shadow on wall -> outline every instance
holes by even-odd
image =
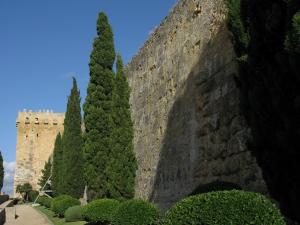
[[[251,136],[245,121],[240,113],[239,104],[239,92],[236,86],[234,75],[238,71],[234,60],[235,56],[226,26],[224,23],[209,42],[202,44],[201,54],[195,67],[191,71],[184,85],[183,91],[178,90],[175,102],[169,114],[156,174],[153,185],[154,185],[150,200],[158,204],[161,209],[166,209],[177,201],[193,192],[197,187],[215,182],[223,183],[230,182],[234,187],[249,190],[255,190],[265,193],[266,189],[262,180],[260,171],[256,164],[255,160],[247,149],[247,143]],[[182,74],[173,74],[176,83]],[[179,69],[183,67],[182,62],[177,65]]]
[[[229,182],[246,190],[270,194],[272,198],[278,201],[283,212],[289,217],[299,221],[300,217],[298,206],[300,199],[300,169],[299,165],[300,153],[299,149],[300,131],[300,92],[299,65],[300,59],[290,57],[284,50],[283,45],[284,37],[276,36],[278,29],[260,32],[252,44],[252,61],[251,69],[246,72],[242,71],[239,76],[234,62],[234,56],[231,52],[232,46],[227,30],[224,24],[210,41],[202,44],[202,54],[199,58],[197,64],[191,71],[185,83],[182,93],[178,92],[172,108],[169,113],[167,125],[160,154],[160,158],[157,168],[150,200],[158,204],[162,209],[166,209],[177,201],[191,193],[199,186],[215,182]],[[281,18],[275,17],[279,23],[279,28],[282,22]],[[258,3],[255,13],[260,11]],[[267,32],[269,39],[263,39]],[[261,12],[265,19],[270,18]],[[185,66],[179,63],[178,68]],[[182,74],[174,74],[175,78]],[[262,24],[266,24],[261,20],[257,19]]]
[[[289,217],[300,222],[299,206],[300,196],[300,147],[299,143],[300,137],[300,71],[299,66],[300,60],[299,56],[290,54],[285,49],[284,42],[286,38],[286,25],[289,20],[287,13],[289,10],[287,6],[294,1],[274,1],[272,0],[260,1],[257,0],[253,1],[244,1],[249,5],[247,22],[251,27],[251,40],[247,65],[241,65],[240,79],[241,99],[241,109],[252,131],[254,139],[249,146],[263,171],[263,175],[268,187],[271,196],[279,202],[283,212]],[[296,10],[296,5],[294,5],[291,11]],[[298,0],[293,2],[298,3],[298,8],[300,8]]]
[[[233,183],[227,182],[221,182],[217,181],[207,184],[201,185],[194,190],[190,195],[190,196],[199,194],[204,193],[206,193],[214,191],[218,191],[233,190],[242,190],[242,188],[238,185]]]

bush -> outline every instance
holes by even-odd
[[[39,203],[39,204],[48,208],[51,208],[52,199],[46,196],[41,196],[40,198],[39,196],[37,203]]]
[[[81,221],[83,220],[83,214],[82,216],[83,207],[78,205],[76,206],[75,206],[68,208],[65,212],[65,218],[66,222],[70,222]]]
[[[288,34],[285,44],[287,50],[293,53],[296,53],[300,54],[300,11],[293,16],[292,21],[292,27]]]
[[[248,48],[250,40],[250,36],[248,30],[248,29],[245,25],[242,15],[241,0],[227,0],[228,12],[228,25],[230,30],[233,34],[235,37],[233,40],[234,45],[237,53],[239,57],[245,54]]]
[[[34,190],[33,190],[29,192],[28,197],[28,198],[30,202],[34,202],[37,197],[39,194],[39,192]]]
[[[73,198],[71,196],[67,195],[61,195],[52,199],[51,207],[50,207],[52,211],[52,205],[55,204],[61,200],[68,198]]]
[[[151,203],[141,200],[131,200],[121,203],[120,205],[116,211],[115,211],[113,223],[115,225],[148,225],[155,224],[158,222],[159,218],[159,212],[157,208]]]
[[[63,217],[65,212],[68,208],[76,205],[80,205],[80,201],[70,196],[66,195],[62,195],[62,196],[57,197],[52,200],[51,206],[51,210],[56,213],[59,217]]]
[[[175,204],[166,214],[163,225],[171,225],[194,224],[217,225],[229,224],[234,225],[248,224],[267,225],[283,225],[285,224],[284,220],[279,211],[272,203],[272,202],[262,195],[257,193],[234,190],[230,191],[224,191],[212,192],[189,197]]]
[[[106,224],[107,223],[111,223],[114,213],[119,205],[120,204],[117,200],[109,199],[99,199],[93,201],[84,207],[83,214],[84,219],[88,221],[89,222],[98,222]]]
[[[46,197],[43,202],[43,205],[48,208],[51,208],[52,200],[51,198]]]

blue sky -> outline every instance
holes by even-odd
[[[96,22],[99,11],[104,11],[108,16],[114,32],[116,50],[121,53],[126,64],[147,39],[151,31],[163,20],[177,0],[53,0],[49,1],[33,0],[22,1],[18,0],[0,0],[0,126],[0,149],[6,163],[15,161],[16,130],[15,123],[18,111],[25,108],[34,110],[45,109],[51,109],[57,112],[65,112],[67,97],[71,87],[71,77],[76,76],[81,91],[82,101],[84,101],[89,75],[88,63],[93,41],[96,34]],[[9,169],[14,166],[10,164]]]

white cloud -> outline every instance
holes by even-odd
[[[2,191],[3,192],[7,194],[12,195],[13,193],[13,186],[15,170],[16,163],[14,162],[8,162],[4,161],[3,163],[4,169],[4,179]]]

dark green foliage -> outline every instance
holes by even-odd
[[[53,199],[51,205],[51,210],[56,213],[59,217],[63,217],[65,213],[65,211],[69,208],[73,206],[80,205],[80,201],[72,197],[67,195],[62,195],[64,196],[60,196]]]
[[[246,54],[250,39],[250,37],[245,24],[242,19],[242,12],[241,14],[242,9],[241,4],[241,0],[227,0],[228,10],[229,15],[228,18],[229,29],[234,33],[237,34],[235,39],[234,37],[233,41],[235,45],[236,49],[236,50],[239,56]]]
[[[286,42],[286,48],[289,52],[293,53],[297,53],[300,54],[300,11],[293,16],[292,22],[292,26],[290,31],[288,34]]]
[[[46,207],[47,208],[51,208],[52,201],[53,199],[46,196],[42,196],[38,198],[37,203],[39,203],[41,205]]]
[[[116,200],[112,199],[99,199],[91,202],[87,205],[84,207],[83,214],[84,219],[89,222],[104,224],[111,224],[113,217],[114,213],[118,207],[120,203]]]
[[[28,201],[29,193],[31,190],[32,192],[32,188],[31,184],[27,183],[23,183],[25,184],[21,184],[17,185],[16,190],[16,192],[21,194],[24,200]]]
[[[277,225],[285,225],[284,220],[279,211],[272,202],[260,194],[234,190],[232,191],[228,191],[212,192],[189,197],[179,202],[166,213],[164,220],[163,225],[180,225],[184,224],[186,225],[190,224],[209,225],[229,225],[227,224],[236,225],[246,224]]]
[[[43,201],[45,197],[46,199],[46,196],[40,196],[37,201],[38,204],[43,205]]]
[[[243,58],[239,61],[239,74],[235,76],[237,85],[240,89],[240,108],[247,121],[253,136],[247,147],[251,150],[262,170],[270,195],[277,200],[283,213],[288,217],[300,222],[300,215],[298,209],[298,199],[300,199],[300,185],[299,160],[300,156],[299,147],[300,134],[299,130],[300,118],[300,78],[299,29],[299,22],[300,0],[263,0],[242,0],[238,1],[228,0],[229,5],[229,27],[232,32],[237,56]],[[243,33],[234,28],[234,21],[241,21],[249,36],[249,43],[244,53],[240,51],[240,40],[244,37]]]
[[[56,138],[55,143],[53,154],[53,166],[52,173],[51,184],[54,196],[56,196],[62,193],[63,185],[63,179],[62,175],[63,167],[63,158],[62,139],[61,134],[59,133]]]
[[[4,174],[3,159],[1,151],[0,152],[0,192],[2,190],[3,184]]]
[[[137,164],[133,150],[133,124],[131,118],[129,101],[130,91],[128,83],[123,71],[123,64],[121,56],[117,56],[117,73],[115,78],[115,82],[113,96],[113,114],[114,128],[112,134],[112,147],[106,171],[108,179],[108,187],[109,197],[119,199],[129,199],[134,197],[134,188],[135,172],[137,168]]]
[[[97,36],[94,41],[93,50],[90,57],[90,80],[87,91],[87,96],[83,107],[84,111],[85,134],[84,136],[85,142],[84,147],[85,169],[84,173],[86,182],[88,186],[88,193],[89,199],[101,198],[108,195],[107,179],[106,170],[106,166],[111,148],[111,135],[113,127],[112,112],[112,102],[113,80],[114,73],[112,69],[115,57],[114,43],[112,30],[105,13],[100,13],[97,23]]]
[[[146,202],[142,200],[129,200],[120,204],[120,205],[116,211],[115,212],[113,225],[149,225],[156,224],[159,220],[159,212],[157,208],[152,204],[148,202]],[[180,225],[185,224],[184,222]]]
[[[30,202],[34,202],[39,194],[39,192],[35,190],[33,190],[29,192],[29,194],[28,198]]]
[[[64,131],[62,140],[63,152],[63,170],[59,171],[62,173],[63,181],[63,188],[62,193],[70,195],[75,198],[80,198],[83,194],[85,183],[84,185],[83,170],[83,155],[82,151],[83,143],[81,125],[81,114],[80,99],[80,95],[75,78],[73,78],[73,86],[71,92],[71,94],[68,99],[67,110],[65,115],[64,124]]]
[[[79,206],[73,206],[69,208],[65,211],[65,221],[68,222],[83,221],[82,210],[83,212],[83,207],[78,205]]]
[[[42,176],[39,180],[38,184],[40,187],[40,189],[44,188],[44,190],[51,190],[51,187],[49,183],[46,184],[46,183],[49,178],[51,174],[51,166],[52,168],[51,156],[46,163],[45,161],[44,169],[42,171]]]
[[[55,203],[61,200],[69,198],[72,198],[72,196],[66,195],[60,195],[52,199],[53,201],[53,203]]]

